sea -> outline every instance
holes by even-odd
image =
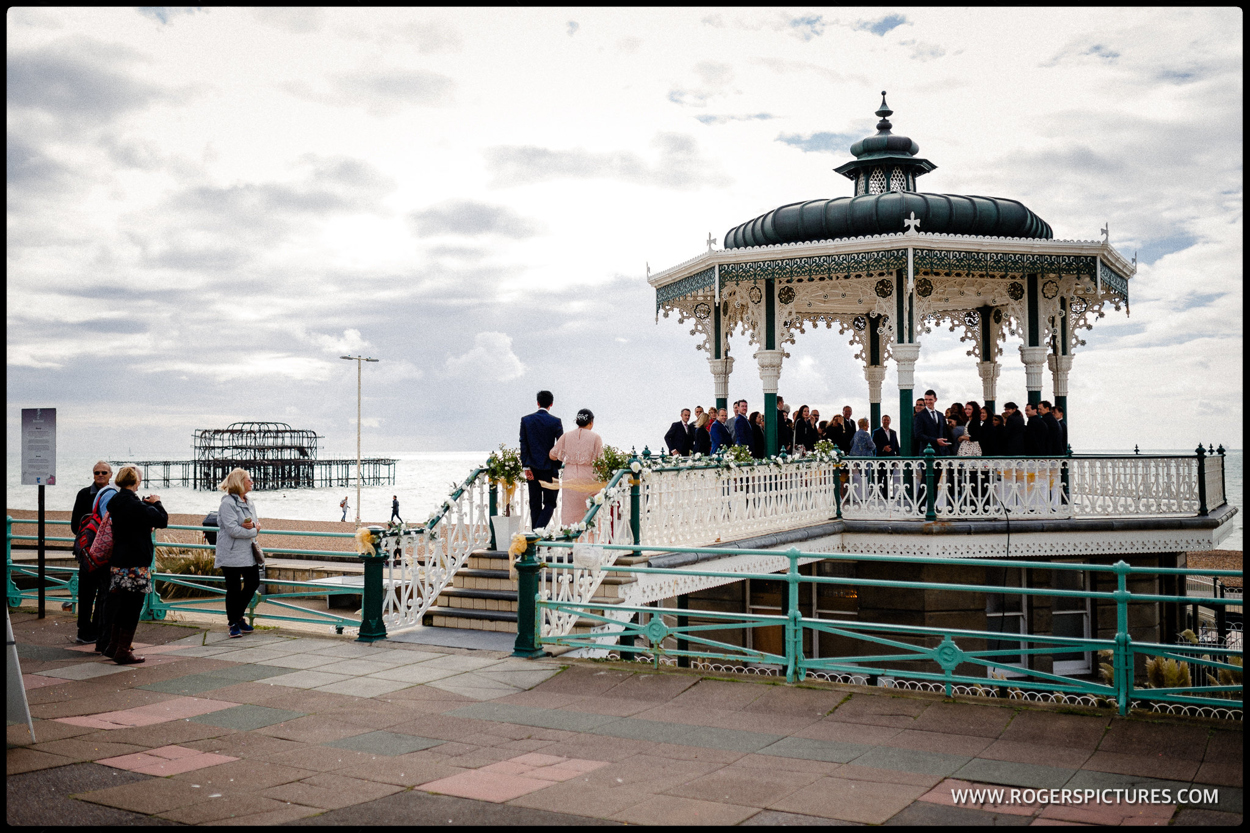
[[[361,490],[361,519],[385,522],[390,516],[392,494],[399,497],[401,518],[410,522],[423,522],[464,479],[490,455],[486,450],[455,452],[378,452],[374,456],[396,459],[396,478],[393,486],[364,486]],[[351,486],[259,492],[254,496],[261,516],[297,520],[336,521],[343,516],[338,504],[346,495],[352,507],[347,520],[355,518],[356,488]],[[45,504],[47,511],[71,511],[77,491],[91,482],[91,469],[97,457],[58,456],[56,472],[59,485],[46,487]],[[218,508],[222,493],[195,490],[189,487],[149,487],[146,483],[141,489],[144,494],[158,492],[167,511],[176,514],[205,514]],[[1241,550],[1244,524],[1243,473],[1243,450],[1227,451],[1225,481],[1228,502],[1238,509],[1231,533],[1218,547],[1225,550]],[[7,454],[7,508],[32,510],[38,507],[37,487],[20,485],[20,450]],[[1192,450],[1143,451],[1142,453],[1193,454]],[[135,459],[167,459],[151,453],[135,456]],[[1085,453],[1125,453],[1121,451],[1100,450]],[[168,459],[183,459],[175,455],[168,455]]]

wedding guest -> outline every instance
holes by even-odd
[[[136,495],[143,478],[135,466],[125,466],[118,472],[115,482],[119,489],[108,505],[113,527],[113,550],[110,562],[110,584],[108,604],[111,616],[110,644],[104,653],[120,665],[143,663],[145,658],[132,654],[133,640],[146,594],[151,590],[151,568],[154,558],[153,529],[168,527],[168,515],[157,495],[149,495],[141,499]]]
[[[76,642],[80,644],[96,643],[99,639],[107,589],[108,570],[90,570],[84,555],[75,549],[74,554],[78,562],[78,609]],[[93,482],[78,492],[72,512],[70,530],[77,538],[82,524],[92,513],[97,496],[103,491],[111,489],[108,484],[112,474],[111,465],[100,459],[93,467]]]
[[[697,418],[695,425],[694,452],[705,456],[711,452],[711,442],[709,428],[711,420],[707,412],[700,412]]]
[[[594,415],[589,409],[582,408],[576,415],[576,427],[573,431],[563,434],[556,442],[549,454],[551,460],[564,462],[564,469],[561,481],[561,525],[567,527],[580,522],[587,512],[586,500],[600,489],[598,479],[592,466],[602,453],[603,445],[600,435],[593,431]]]
[[[254,630],[245,618],[245,614],[260,583],[259,571],[260,563],[254,546],[259,532],[258,513],[254,500],[248,497],[254,485],[246,469],[235,468],[224,478],[219,487],[225,493],[218,509],[218,532],[215,553],[215,566],[221,570],[225,580],[225,606],[230,638],[237,638]]]
[[[665,436],[665,441],[671,453],[682,456],[689,456],[693,446],[693,428],[690,424],[691,413],[690,409],[685,408],[680,411],[680,420],[673,422]]]
[[[869,420],[861,417],[858,421],[858,428],[848,449],[849,456],[856,457],[871,457],[876,456],[876,448],[869,430]]]
[[[752,412],[749,417],[750,424],[752,433],[750,445],[752,456],[757,459],[763,459],[766,455],[766,441],[763,416],[760,412]]]
[[[801,405],[796,413],[794,423],[794,449],[796,453],[810,452],[814,449],[815,439],[815,427],[810,416],[810,408],[806,405]]]
[[[733,438],[726,424],[728,420],[728,414],[726,409],[722,408],[717,411],[718,416],[710,425],[710,453],[714,454],[719,453],[722,449],[734,445]]]

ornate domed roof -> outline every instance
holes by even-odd
[[[834,170],[855,182],[855,196],[814,200],[782,206],[728,231],[723,242],[726,249],[787,243],[811,242],[906,231],[903,221],[914,211],[922,232],[999,237],[1053,238],[1052,227],[1017,200],[992,197],[920,193],[915,190],[915,179],[937,167],[926,159],[917,158],[918,144],[906,136],[894,135],[888,117],[894,112],[887,107],[884,91],[876,134],[854,143],[849,150],[857,158]]]

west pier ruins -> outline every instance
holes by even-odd
[[[141,468],[145,482],[155,486],[189,486],[198,490],[214,490],[232,469],[240,467],[250,471],[256,491],[343,486],[355,484],[356,459],[317,459],[317,441],[322,438],[313,431],[293,428],[288,424],[279,422],[236,422],[223,429],[196,429],[193,440],[194,460],[172,460],[112,461],[114,465],[131,464]],[[395,484],[396,459],[391,458],[366,458],[360,460],[360,482],[366,486]]]

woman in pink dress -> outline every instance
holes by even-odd
[[[594,417],[590,410],[582,409],[577,413],[576,420],[577,428],[564,434],[559,438],[549,454],[550,458],[564,463],[561,481],[561,525],[567,527],[582,521],[587,511],[586,500],[601,488],[593,469],[593,463],[600,456],[603,446],[601,437],[592,430]]]

